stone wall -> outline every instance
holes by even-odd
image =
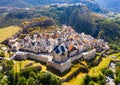
[[[92,61],[90,66],[92,66],[90,67],[96,66],[101,62],[102,58],[101,56],[98,58],[99,59],[93,62]]]
[[[16,60],[26,60],[28,57],[27,58],[26,54],[22,53],[17,53],[15,57],[13,58]]]
[[[74,56],[70,57],[70,59],[72,63],[75,62],[76,62],[81,59],[86,59],[84,60],[88,61],[94,58],[95,58],[96,53],[96,49],[94,49],[88,52],[84,52],[80,54],[78,54]]]
[[[96,53],[96,49],[95,49],[91,50],[92,51],[82,53],[83,55],[84,60],[88,61],[94,58],[95,58]]]
[[[38,55],[30,53],[29,53],[25,56],[28,56],[28,60],[29,59],[42,62],[47,63],[48,59],[49,58],[41,55]]]
[[[72,57],[70,57],[71,62],[74,62],[79,60],[84,56],[81,54],[77,54],[79,55],[76,55]]]
[[[52,67],[59,71],[61,73],[62,73],[70,68],[71,68],[71,60],[68,60],[62,63],[57,63],[52,61],[48,61],[47,64],[48,67]]]
[[[35,61],[47,63],[49,55],[48,57],[46,57],[41,55],[37,55],[32,53],[26,53],[20,52],[22,53],[17,53],[15,57],[15,60],[27,60],[25,59],[35,60]]]
[[[60,62],[59,63],[67,60],[68,54],[68,52],[65,52],[64,55],[60,54],[55,54],[54,52],[53,56],[53,60],[56,62]]]
[[[54,57],[52,57],[48,55],[49,56],[45,55],[38,55],[33,53],[25,52],[17,53],[15,59],[18,60],[16,59],[20,60],[24,60],[28,59],[33,60],[40,62],[46,63],[47,65],[47,69],[50,70],[48,69],[52,70],[53,74],[55,72],[53,71],[58,72],[58,74],[62,75],[63,74],[67,71],[68,72],[69,71],[71,67],[71,63],[76,62],[81,59],[85,59],[86,61],[90,61],[89,60],[94,58],[96,53],[96,49],[94,49],[88,52],[86,52],[73,56],[74,57],[69,57],[66,61],[60,62],[55,62],[51,59]]]
[[[79,51],[77,50],[75,50],[69,53],[70,58],[71,57],[75,55],[77,55],[75,54]]]
[[[74,76],[77,76],[77,74],[81,73],[79,72],[88,73],[88,69],[85,67],[80,67],[70,75],[68,77],[61,79],[61,82],[67,82],[71,79],[76,77]]]

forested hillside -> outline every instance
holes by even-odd
[[[97,38],[101,38],[109,42],[112,48],[118,49],[120,46],[120,37],[119,39],[120,35],[120,21],[116,20],[113,19],[113,20],[102,18],[104,17],[99,16],[99,15],[92,12],[90,10],[83,6],[84,7],[81,7],[77,6],[79,7],[75,7],[59,8],[55,8],[51,9],[46,12],[42,13],[42,14],[46,16],[50,16],[56,20],[60,25],[65,24],[72,26],[76,31],[77,32],[79,33],[84,32],[87,34],[89,34]]]

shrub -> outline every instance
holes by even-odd
[[[5,57],[5,53],[2,51],[0,51],[0,57]]]
[[[88,85],[94,85],[94,81],[90,81]]]
[[[28,85],[25,77],[19,77],[18,80],[18,85]]]
[[[29,78],[30,71],[31,73],[32,71],[36,73],[42,69],[41,66],[34,66],[36,67],[31,67],[21,70],[21,75],[25,77],[25,78]]]
[[[28,80],[28,85],[35,85],[36,83],[35,79],[31,77],[29,77]]]
[[[92,80],[90,76],[87,74],[85,77],[84,81],[85,85],[86,85]]]
[[[38,74],[38,79],[40,84],[45,85],[60,85],[60,80],[58,78],[51,74],[46,72],[40,72],[42,73]]]
[[[120,77],[116,77],[115,80],[115,84],[118,85],[120,84]]]
[[[13,61],[9,61],[5,60],[2,62],[3,70],[4,71],[9,72],[9,70],[13,69],[14,65],[13,67],[14,64]]]
[[[116,67],[116,78],[114,79],[116,84],[117,85],[119,85],[120,83],[120,62],[117,62]]]
[[[103,69],[102,72],[105,76],[109,76],[113,78],[114,78],[114,73],[112,72],[113,71],[107,68],[105,69]]]

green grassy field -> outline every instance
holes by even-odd
[[[21,28],[17,26],[8,26],[10,27],[2,28],[0,30],[0,42],[4,41],[6,38],[10,37],[19,31]]]
[[[84,83],[84,78],[86,74],[87,73],[80,73],[70,81],[68,83],[71,85],[83,85]]]
[[[109,56],[116,56],[116,59],[113,60],[120,60],[120,52],[117,53],[112,54]]]
[[[19,61],[15,61],[14,59],[14,68],[16,72],[20,72],[21,69],[25,69],[25,66],[31,63],[33,64],[27,67],[41,66],[42,68],[41,72],[42,71],[46,71],[46,66],[45,66],[40,63],[33,61],[29,60]]]

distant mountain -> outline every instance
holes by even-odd
[[[23,0],[1,0],[0,5],[1,6],[6,6],[19,7],[24,7],[27,6],[25,7],[32,6],[28,3],[27,3]]]
[[[107,10],[120,12],[120,0],[1,0],[0,2],[0,6],[6,6],[21,7],[30,7],[40,5],[46,5],[56,3],[61,3],[59,4],[68,3],[81,3],[85,4],[91,9],[94,11],[96,11],[97,9],[97,12],[100,5],[101,9],[103,9]],[[99,3],[99,7],[98,5]]]
[[[1,0],[0,5],[1,6],[7,6],[20,7],[30,7],[40,5],[45,5],[57,3],[61,4],[66,3],[70,4],[73,3],[71,4],[78,3],[82,3],[87,5],[91,10],[95,11],[99,11],[100,10],[98,4],[94,1],[96,0]]]
[[[111,11],[120,12],[120,0],[96,0],[99,4],[101,8]]]

